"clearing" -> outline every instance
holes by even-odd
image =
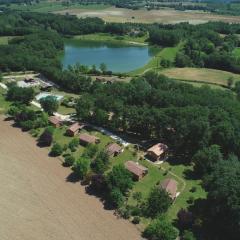
[[[237,16],[232,16],[220,15],[195,11],[190,11],[186,12],[182,11],[178,11],[171,9],[166,8],[159,10],[155,10],[147,11],[146,9],[136,10],[126,9],[113,7],[109,7],[101,9],[86,9],[79,7],[77,8],[72,8],[61,10],[52,11],[55,13],[62,14],[67,14],[65,13],[76,15],[79,17],[99,17],[108,22],[133,22],[140,23],[138,22],[147,23],[152,23],[156,22],[161,23],[171,23],[173,24],[181,22],[188,22],[192,24],[196,24],[203,23],[210,21],[221,21],[233,23],[232,22],[240,23],[240,18]]]
[[[3,121],[3,115],[0,119],[0,175],[1,187],[0,210],[0,231],[1,239],[8,240],[33,240],[49,240],[81,239],[96,240],[122,240],[129,239],[134,240],[141,239],[140,234],[135,226],[124,220],[118,219],[114,216],[112,211],[106,211],[101,203],[97,198],[87,195],[83,186],[71,179],[71,170],[67,168],[62,167],[58,159],[54,158],[49,158],[47,149],[42,149],[36,146],[35,140],[27,133],[24,133],[20,130],[11,126],[9,122]]]
[[[240,75],[225,71],[217,70],[213,69],[199,68],[170,68],[172,69],[167,69],[163,70],[160,72],[170,78],[178,80],[182,80],[190,83],[190,82],[194,83],[209,84],[221,86],[227,86],[227,80],[231,77],[233,78],[234,82],[239,81],[240,81]]]

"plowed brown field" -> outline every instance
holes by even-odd
[[[73,183],[66,180],[71,173],[70,169],[62,167],[58,159],[48,157],[48,150],[37,147],[34,139],[28,133],[24,133],[20,130],[11,126],[11,123],[6,121],[0,115],[0,236],[1,240],[107,240],[136,240],[141,239],[139,231],[133,225],[126,221],[115,217],[112,211],[105,210],[102,203],[96,198],[85,193],[85,189],[79,182]]]

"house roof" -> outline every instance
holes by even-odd
[[[106,148],[106,152],[111,155],[113,155],[115,153],[121,152],[122,148],[121,146],[115,143],[111,143],[113,144],[109,144]]]
[[[78,131],[78,130],[83,128],[85,126],[82,124],[78,124],[80,123],[76,122],[74,123],[70,126],[69,126],[68,130],[72,132],[74,132]]]
[[[48,119],[50,123],[55,124],[53,125],[58,124],[62,121],[61,120],[59,117],[55,116],[50,116]]]
[[[147,168],[133,161],[127,161],[125,164],[126,169],[132,173],[137,176],[140,176],[145,173],[148,169]]]
[[[95,143],[99,138],[96,137],[85,133],[84,133],[80,135],[79,138],[81,141],[88,143]]]
[[[159,144],[156,144],[147,150],[148,152],[152,152],[158,156],[160,156],[165,152],[168,150],[168,146],[162,143],[157,143]]]
[[[170,196],[173,200],[176,196],[177,190],[177,182],[173,179],[168,179],[170,178],[166,179],[161,183],[161,188],[165,190],[165,191],[169,193]]]

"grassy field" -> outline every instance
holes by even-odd
[[[107,42],[105,41],[119,43],[125,43],[129,45],[130,44],[143,45],[147,45],[146,40],[147,40],[147,36],[139,37],[131,37],[127,35],[121,36],[114,35],[102,33],[98,33],[96,34],[90,34],[84,35],[74,36],[74,39],[80,40],[97,41],[102,41]]]
[[[9,40],[13,38],[12,36],[1,36],[0,39],[0,45],[7,45]]]
[[[173,68],[169,69],[165,69],[159,72],[170,78],[180,80],[199,83],[204,84],[213,84],[219,86],[227,86],[227,81],[231,76],[234,80],[234,82],[239,81],[240,81],[240,75],[224,71],[211,69],[201,68]]]
[[[239,48],[235,48],[233,52],[233,55],[238,58],[240,58],[240,46]]]
[[[173,62],[177,53],[180,49],[182,45],[181,42],[178,46],[174,47],[172,47],[164,48],[160,51],[145,65],[143,67],[133,71],[128,74],[131,76],[140,75],[150,70],[160,70],[161,68],[160,63],[161,59],[166,59],[172,62]]]
[[[22,5],[16,4],[11,4],[10,8],[16,10],[27,11],[42,12],[44,13],[58,11],[62,11],[62,10],[66,11],[74,9],[96,10],[101,10],[105,9],[109,7],[109,5],[99,4],[93,4],[85,5],[74,3],[72,3],[68,5],[64,5],[60,2],[40,2],[42,3],[31,4],[33,5],[28,5],[20,4]]]
[[[230,16],[213,14],[209,13],[199,12],[198,11],[192,12],[177,11],[173,9],[165,8],[164,9],[147,11],[146,9],[135,10],[120,8],[113,7],[109,7],[102,9],[83,9],[79,8],[74,8],[54,11],[55,13],[62,14],[67,14],[65,13],[76,15],[79,17],[99,17],[108,22],[116,22],[151,23],[157,22],[162,23],[173,23],[173,24],[181,22],[188,22],[194,24],[204,23],[210,21],[238,22],[240,22],[240,18],[237,16]]]

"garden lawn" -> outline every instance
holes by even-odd
[[[235,48],[233,52],[233,55],[238,58],[240,58],[240,47],[236,48]]]
[[[12,103],[5,100],[5,96],[6,90],[4,90],[4,89],[0,87],[0,114],[3,113],[5,113],[11,104]]]

